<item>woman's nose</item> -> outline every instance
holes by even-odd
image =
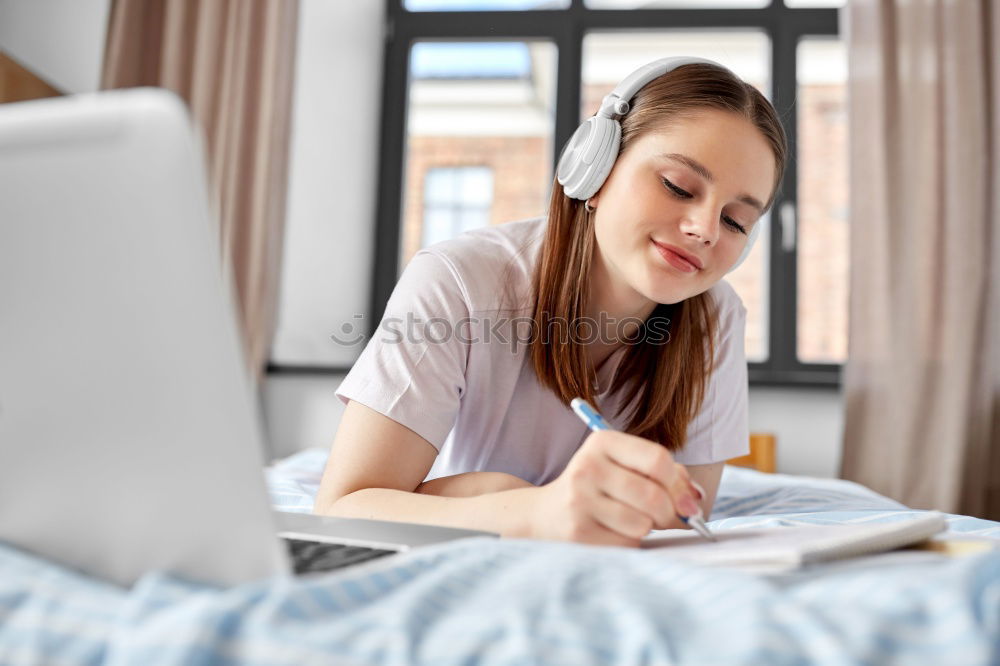
[[[706,211],[696,211],[685,217],[682,221],[680,230],[688,237],[693,239],[704,245],[711,246],[717,242],[720,228],[720,223],[716,216]]]

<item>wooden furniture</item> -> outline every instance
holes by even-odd
[[[762,472],[771,473],[776,472],[776,436],[769,433],[751,433],[750,438],[750,454],[728,460],[726,464],[752,468]]]
[[[0,51],[0,103],[14,102],[61,95],[61,92],[2,51]]]

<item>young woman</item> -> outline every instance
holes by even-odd
[[[748,450],[746,361],[744,355],[745,307],[723,276],[745,258],[762,214],[770,207],[785,165],[786,141],[774,109],[759,92],[716,63],[694,59],[664,59],[637,70],[605,98],[600,112],[577,131],[561,157],[547,217],[478,230],[420,251],[407,266],[388,303],[384,320],[336,394],[347,404],[315,503],[316,513],[478,528],[510,536],[635,546],[650,529],[684,527],[678,517],[711,512],[724,461]],[[567,405],[578,395],[597,407],[617,431],[590,433]]]

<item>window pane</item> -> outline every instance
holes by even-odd
[[[411,51],[410,73],[413,78],[421,80],[478,79],[516,79],[525,75],[531,69],[530,54],[524,43],[437,43],[416,43]]]
[[[425,209],[434,206],[444,206],[451,200],[453,184],[452,179],[448,176],[448,170],[444,169],[430,169],[426,175],[424,191],[424,201]]]
[[[770,41],[766,34],[758,31],[741,29],[708,31],[694,30],[623,32],[597,32],[586,35],[583,44],[583,88],[581,94],[581,118],[591,117],[597,110],[603,97],[633,70],[658,58],[683,55],[703,57],[719,62],[768,95],[770,88]],[[749,361],[763,361],[767,359],[768,284],[767,227],[764,227],[751,254],[738,270],[726,277],[741,297],[747,309],[746,353]],[[762,218],[759,224],[768,224],[768,219]]]
[[[770,310],[769,291],[770,226],[771,218],[770,212],[757,221],[762,226],[751,253],[740,267],[725,278],[735,289],[747,310],[745,341],[746,358],[750,362],[765,362],[769,355],[769,339],[768,314]]]
[[[404,8],[409,11],[494,11],[517,10],[553,9],[563,9],[569,6],[571,0],[404,0]]]
[[[457,198],[466,209],[481,208],[489,210],[492,204],[493,186],[492,171],[487,168],[472,167],[458,169],[459,174]]]
[[[771,0],[583,0],[586,6],[597,9],[639,9],[662,8],[738,8],[742,9],[767,7]]]
[[[432,168],[426,172],[423,216],[422,245],[425,246],[451,238],[465,231],[488,225],[493,196],[492,171],[487,167],[458,167],[454,168]]]
[[[422,231],[423,245],[430,245],[450,238],[453,234],[453,222],[451,209],[445,208],[439,208],[428,206],[425,210]]]
[[[543,215],[546,210],[552,174],[556,48],[548,42],[418,42],[411,49],[407,121],[407,142],[400,263],[404,265],[420,247],[471,228]]]
[[[801,41],[797,48],[798,72],[798,225],[797,236],[798,268],[797,320],[798,332],[797,354],[800,361],[843,363],[847,357],[848,255],[848,199],[846,81],[847,61],[844,42],[829,38],[809,38]]]
[[[793,8],[804,8],[831,7],[840,8],[846,6],[846,0],[785,0],[785,6]]]

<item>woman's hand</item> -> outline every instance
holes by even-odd
[[[596,544],[636,546],[650,530],[684,526],[675,514],[687,516],[697,513],[700,493],[692,483],[685,466],[675,463],[667,448],[642,438],[610,430],[591,433],[560,476],[550,483],[539,488],[536,509],[528,518],[530,537],[567,540]]]

